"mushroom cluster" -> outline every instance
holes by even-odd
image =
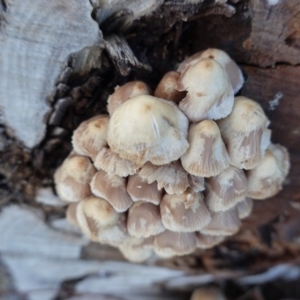
[[[212,247],[239,230],[241,220],[249,215],[252,209],[252,199],[262,200],[274,196],[280,189],[289,169],[289,158],[287,150],[281,146],[270,142],[271,132],[268,126],[270,122],[259,104],[245,97],[234,97],[243,84],[243,75],[236,63],[223,51],[216,49],[209,49],[189,57],[181,63],[176,71],[167,72],[153,93],[146,83],[139,81],[129,82],[115,90],[108,98],[108,115],[99,115],[83,122],[73,133],[73,151],[55,173],[56,190],[61,199],[69,203],[66,216],[70,222],[78,226],[91,240],[118,247],[128,260],[139,262],[146,260],[154,255],[165,258],[192,253],[197,248],[204,249]]]

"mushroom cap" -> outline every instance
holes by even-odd
[[[94,164],[94,165],[98,170],[102,169],[103,170],[110,175],[117,175],[123,177],[127,177],[128,175],[132,175],[136,173],[139,168],[140,167],[131,161],[120,157],[117,153],[112,152],[109,148],[105,147],[98,153],[98,154],[95,159]]]
[[[109,145],[112,151],[117,153],[123,158],[129,159],[138,165],[143,165],[147,160],[156,165],[162,165],[178,159],[184,153],[188,147],[188,143],[186,139],[188,127],[188,120],[180,110],[172,102],[146,95],[142,95],[131,99],[122,104],[114,113],[109,124],[107,139]]]
[[[174,101],[172,102],[178,103],[185,97],[185,93],[183,92],[179,92],[176,88],[177,83],[180,77],[180,73],[175,71],[170,71],[165,74],[157,86],[153,96],[167,100]]]
[[[201,177],[189,174],[188,178],[189,182],[189,186],[190,188],[193,192],[197,192],[204,191],[205,189],[205,181],[203,177]]]
[[[160,204],[162,198],[163,190],[159,190],[156,183],[154,182],[150,184],[142,180],[142,178],[137,174],[128,177],[127,190],[128,193],[131,197],[132,201],[136,202],[139,201],[143,201],[152,203],[156,205]]]
[[[270,144],[268,148],[268,150],[272,152],[273,156],[274,155],[277,162],[280,166],[280,169],[284,178],[288,175],[290,168],[290,161],[289,154],[287,149],[281,145],[277,144]]]
[[[225,169],[229,167],[229,157],[218,127],[214,121],[210,120],[204,120],[204,121],[191,125],[189,129],[188,137],[188,141],[190,145],[188,149],[181,157],[182,167],[189,173],[197,176],[208,177],[217,175]]]
[[[200,249],[208,249],[213,247],[219,244],[224,241],[225,237],[221,235],[220,236],[214,235],[206,235],[202,233],[198,232],[196,234],[196,247]]]
[[[211,220],[210,214],[203,200],[203,197],[201,193],[194,193],[189,191],[179,195],[171,195],[165,194],[160,205],[161,216],[163,225],[168,229],[172,231],[179,232],[191,232],[200,230],[204,227],[208,225]]]
[[[226,145],[229,156],[231,161],[230,164],[241,169],[251,169],[258,165],[262,158],[265,150],[269,143],[270,132],[267,128],[269,121],[260,105],[256,102],[245,97],[240,96],[235,98],[235,102],[231,115],[217,122],[220,129],[222,137]]]
[[[247,191],[247,180],[243,170],[238,169],[231,166],[223,171],[218,175],[213,177],[208,178],[206,182],[207,184],[207,194],[205,200],[207,205],[210,210],[216,212],[229,210],[237,204],[245,199]]]
[[[194,122],[198,122],[205,119],[220,119],[226,117],[231,111],[233,106],[234,98],[232,87],[227,74],[223,67],[217,62],[211,59],[202,59],[194,65],[191,65],[181,76],[176,88],[180,91],[187,91],[187,95],[179,104],[180,111],[183,111],[190,121]]]
[[[81,123],[78,128],[74,132],[72,138],[72,143],[74,149],[78,154],[91,157],[94,161],[98,153],[103,147],[107,145],[106,138],[109,120],[109,115],[98,115]]]
[[[143,95],[147,95],[151,94],[151,90],[149,86],[145,83],[141,81],[131,81],[121,86],[117,86],[115,89],[114,93],[109,96],[107,102],[108,102],[107,109],[110,115],[111,116],[115,111],[118,107],[126,101],[137,96]]]
[[[157,255],[164,258],[168,258],[174,256],[179,255],[179,256],[192,253],[196,248],[196,236],[194,232],[174,232],[167,230],[158,235],[154,237],[154,250]]]
[[[244,201],[239,202],[236,207],[237,207],[238,215],[240,219],[244,219],[248,217],[251,214],[253,206],[253,200],[247,197],[243,200]]]
[[[139,172],[139,176],[144,180],[150,183],[157,181],[157,186],[160,191],[163,187],[168,194],[182,194],[189,186],[189,175],[183,168],[179,160],[160,166],[156,166],[150,163],[146,163]]]
[[[116,175],[110,175],[101,170],[99,170],[92,179],[91,184],[91,189],[93,194],[108,201],[113,207],[117,212],[123,212],[127,210],[133,203],[131,199],[126,190],[126,178],[121,177]]]
[[[67,208],[66,214],[66,218],[69,222],[70,223],[75,226],[78,227],[79,227],[78,220],[77,222],[76,214],[78,202],[74,203],[70,203]]]
[[[133,204],[129,209],[127,224],[127,228],[130,235],[134,237],[141,238],[145,238],[156,235],[164,231],[165,229],[161,221],[160,211],[158,206],[148,202],[139,201]]]

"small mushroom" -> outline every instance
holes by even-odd
[[[225,237],[221,235],[220,236],[214,235],[206,235],[202,233],[198,232],[196,234],[196,247],[200,249],[208,249],[213,247],[219,244],[224,241]]]
[[[188,134],[188,141],[190,145],[188,149],[181,157],[182,167],[189,173],[197,176],[208,177],[215,176],[221,173],[225,169],[229,167],[229,156],[222,140],[218,126],[213,120],[205,120],[199,123],[191,125]]]
[[[143,82],[141,81],[133,81],[125,84],[121,86],[117,86],[115,89],[114,93],[109,96],[107,102],[108,102],[107,109],[110,115],[111,116],[120,105],[126,101],[137,96],[144,95],[149,95],[151,94],[151,90],[149,86]]]
[[[156,183],[154,182],[150,184],[149,184],[143,180],[142,179],[138,174],[133,175],[128,177],[127,190],[128,193],[131,197],[132,201],[136,202],[139,201],[143,201],[152,203],[156,205],[160,204],[162,198],[163,190],[159,190]]]
[[[72,143],[74,149],[78,154],[91,157],[94,161],[98,153],[103,147],[107,145],[106,139],[107,131],[109,120],[109,115],[99,115],[92,118],[81,123],[78,128],[74,132],[72,138]]]
[[[235,98],[235,103],[231,114],[227,117],[219,121],[218,122],[222,137],[226,145],[231,161],[231,165],[241,169],[251,169],[259,164],[269,143],[270,136],[270,132],[267,128],[269,121],[260,105],[252,100],[241,96]]]
[[[157,186],[159,190],[164,188],[168,194],[182,194],[189,186],[189,175],[183,168],[179,160],[160,166],[156,166],[150,163],[146,163],[139,172],[139,176],[150,184],[157,181]]]
[[[159,207],[151,203],[139,201],[135,203],[130,207],[128,215],[127,226],[129,234],[134,237],[141,238],[145,238],[156,235],[164,231],[165,229],[161,221],[161,219]]]
[[[118,212],[124,212],[132,205],[132,201],[126,190],[126,178],[121,177],[116,175],[110,175],[101,170],[99,170],[92,179],[91,184],[91,189],[93,194],[108,201],[114,208]]]
[[[188,143],[186,139],[188,127],[188,120],[180,110],[172,102],[146,95],[142,95],[131,99],[122,104],[114,113],[111,118],[109,125],[107,139],[109,145],[112,151],[117,153],[123,158],[128,159],[140,166],[149,161],[156,165],[163,165],[176,160],[185,152],[188,147]]]
[[[217,176],[211,177],[206,180],[207,186],[207,194],[205,198],[207,206],[210,210],[215,212],[224,211],[228,210],[233,207],[238,203],[244,200],[246,196],[247,190],[247,180],[243,170],[238,169],[231,166],[223,171]]]
[[[215,120],[223,118],[230,114],[233,106],[234,98],[232,87],[227,74],[223,67],[217,62],[211,59],[204,59],[191,66],[181,74],[181,76],[176,87],[178,91],[187,91],[187,95],[179,104],[180,111],[181,109],[191,122],[198,122],[205,119],[213,119]]]
[[[127,177],[128,175],[132,175],[136,173],[139,168],[136,164],[129,160],[122,158],[116,153],[112,152],[109,148],[105,147],[98,153],[98,154],[95,159],[94,164],[94,165],[98,170],[102,169],[103,170],[110,175],[117,175],[123,177]]]
[[[203,197],[201,193],[194,193],[189,191],[179,195],[171,195],[165,194],[160,205],[161,215],[163,225],[168,229],[172,231],[179,232],[191,232],[200,230],[204,227],[208,225],[211,220],[210,214],[203,200]]]
[[[248,217],[251,214],[253,206],[253,200],[247,197],[243,200],[244,201],[239,202],[236,207],[237,207],[238,215],[240,219],[244,219]]]
[[[77,202],[91,195],[91,192],[89,184],[91,179],[97,171],[93,166],[89,158],[77,155],[73,153],[66,158],[63,163],[56,171],[54,175],[54,179],[57,193],[61,200],[68,202]]]
[[[174,232],[167,230],[154,237],[154,250],[157,255],[164,258],[169,258],[178,255],[180,256],[192,253],[196,248],[196,236],[194,232]]]
[[[176,88],[177,83],[180,77],[180,73],[175,71],[170,71],[165,74],[159,83],[154,93],[154,96],[160,98],[178,103],[185,97],[185,93],[183,92],[179,92]]]
[[[235,234],[238,231],[241,224],[236,207],[233,208],[224,212],[212,212],[211,215],[211,222],[204,228],[200,230],[201,233],[206,235],[221,236],[226,236]]]

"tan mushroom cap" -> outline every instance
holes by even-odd
[[[123,212],[127,210],[133,203],[131,199],[126,190],[126,178],[121,177],[116,175],[110,175],[101,170],[99,170],[92,179],[91,184],[91,189],[93,194],[108,201],[113,207],[117,212]]]
[[[89,186],[89,182],[96,172],[96,170],[93,166],[89,158],[81,156],[76,155],[73,153],[65,159],[63,163],[56,171],[54,175],[54,179],[57,193],[61,200],[68,202],[77,202],[91,195],[91,191]]]
[[[203,197],[201,193],[194,193],[189,191],[179,195],[171,195],[165,194],[160,205],[161,216],[163,225],[168,229],[172,231],[181,232],[191,232],[200,230],[204,227],[208,225],[211,220],[210,214],[203,200]]]
[[[74,149],[78,154],[91,157],[94,161],[98,153],[103,147],[107,145],[106,139],[109,120],[109,115],[98,115],[81,123],[78,128],[74,132],[72,138],[72,143]]]
[[[248,186],[247,196],[251,198],[260,200],[268,198],[273,196],[279,192],[282,188],[282,184],[288,171],[287,163],[277,159],[282,158],[287,154],[285,148],[281,147],[282,151],[282,155],[274,154],[272,147],[266,151],[264,156],[262,160],[256,167],[252,169],[247,172]],[[277,147],[276,151],[280,151],[280,147]]]
[[[98,170],[102,169],[103,170],[110,175],[117,175],[123,177],[127,177],[128,175],[132,175],[136,173],[139,168],[140,167],[131,161],[120,157],[117,153],[112,152],[109,148],[105,147],[98,153],[98,154],[95,159],[94,164],[94,165]]]
[[[154,250],[157,255],[164,258],[169,258],[178,255],[180,256],[192,253],[196,248],[196,236],[194,232],[174,232],[167,230],[154,237]]]
[[[226,300],[226,298],[223,294],[221,290],[218,288],[206,287],[203,287],[199,288],[194,291],[190,300]]]
[[[235,98],[235,103],[231,114],[227,117],[219,121],[218,122],[222,137],[227,147],[231,162],[232,165],[241,169],[251,169],[259,164],[269,143],[270,136],[270,132],[267,128],[269,121],[260,105],[254,101],[245,97],[240,96]]]
[[[188,120],[180,110],[172,102],[146,95],[133,98],[125,102],[117,109],[111,118],[109,125],[107,139],[109,145],[112,151],[117,153],[123,158],[131,160],[138,165],[142,165],[148,161],[156,165],[163,165],[176,160],[185,152],[188,147],[188,143],[186,139],[188,127]]]
[[[241,224],[236,207],[233,208],[224,212],[212,212],[211,215],[211,222],[204,228],[200,231],[202,234],[219,236],[221,235],[226,236],[235,234],[238,231]]]
[[[180,111],[181,109],[191,122],[198,122],[205,119],[220,119],[226,117],[231,111],[233,106],[234,98],[232,87],[227,74],[223,67],[217,62],[211,59],[203,59],[188,68],[181,76],[176,88],[180,91],[187,91],[187,95],[179,104]]]
[[[160,166],[156,166],[150,163],[146,163],[139,172],[139,176],[144,180],[148,182],[149,184],[157,181],[157,186],[159,190],[163,188],[165,189],[167,193],[172,194],[182,194],[189,186],[189,175],[183,168],[179,160],[165,165]]]
[[[133,204],[129,209],[127,224],[127,228],[130,235],[134,237],[141,238],[145,238],[156,235],[164,231],[165,229],[161,221],[161,219],[159,207],[151,203],[139,201]]]
[[[76,218],[79,225],[83,232],[88,235],[90,239],[94,240],[98,240],[98,233],[100,228],[104,228],[109,226],[114,225],[118,222],[119,215],[108,202],[103,199],[93,196],[91,196],[79,202],[77,206],[76,213]]]
[[[213,235],[206,235],[199,232],[197,232],[196,235],[196,247],[200,249],[208,249],[213,247],[219,244],[224,241],[225,237],[220,235],[221,236]]]
[[[247,180],[243,170],[238,169],[231,166],[219,174],[219,175],[206,179],[207,187],[207,194],[205,198],[208,208],[212,211],[216,212],[229,210],[237,204],[245,199],[247,191]]]
[[[253,208],[253,200],[247,197],[243,200],[244,201],[239,202],[236,207],[238,212],[238,215],[240,219],[244,219],[248,217],[251,213]]]
[[[141,81],[131,81],[121,86],[117,86],[115,89],[114,93],[109,96],[107,102],[108,102],[107,109],[111,117],[115,111],[118,107],[126,101],[137,96],[144,95],[150,95],[152,92],[149,86],[145,83]]]
[[[161,201],[163,193],[163,190],[159,190],[157,187],[156,181],[150,184],[142,180],[142,178],[137,174],[128,177],[127,190],[128,193],[131,197],[132,201],[136,202],[139,201],[143,201],[152,203],[156,205],[159,205]]]
[[[188,136],[188,141],[190,145],[187,151],[182,155],[181,160],[183,168],[189,173],[197,176],[208,177],[214,176],[220,174],[225,169],[229,167],[229,157],[218,127],[214,121],[210,120],[205,120],[201,122],[190,126]]]
[[[165,74],[159,83],[154,93],[154,96],[160,98],[167,100],[174,101],[172,102],[178,103],[185,97],[185,93],[183,92],[179,92],[176,88],[177,83],[180,77],[180,73],[175,71],[170,71]]]
[[[146,239],[131,237],[127,239],[119,246],[119,249],[123,255],[126,259],[132,262],[143,262],[149,259],[154,255],[153,248],[153,237],[151,237]]]

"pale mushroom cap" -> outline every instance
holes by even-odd
[[[186,93],[180,92],[175,88],[180,77],[180,73],[175,71],[170,71],[165,74],[159,83],[154,93],[154,96],[163,99],[172,101],[176,103],[180,102],[184,97]]]
[[[157,183],[156,182],[150,183],[150,184],[145,181],[143,181],[141,177],[137,174],[128,177],[127,190],[128,193],[131,197],[132,201],[136,202],[139,201],[143,201],[152,203],[156,205],[160,204],[162,198],[163,190],[159,190],[157,187]]]
[[[221,236],[213,235],[206,235],[199,232],[197,232],[196,235],[196,247],[200,249],[208,249],[213,247],[219,244],[224,241],[225,237],[220,235]]]
[[[235,234],[238,231],[241,224],[236,207],[233,208],[224,212],[212,212],[211,215],[211,222],[204,228],[200,231],[202,234],[219,236],[221,235],[226,236]]]
[[[203,177],[201,177],[189,174],[189,186],[192,191],[196,192],[200,192],[205,190],[205,181]]]
[[[66,219],[73,225],[79,227],[79,226],[76,216],[77,207],[78,203],[70,203],[68,206],[66,213]]]
[[[226,298],[223,294],[220,289],[214,288],[200,287],[202,288],[199,288],[194,291],[190,300],[226,300]]]
[[[130,235],[134,237],[141,238],[145,238],[156,235],[164,231],[165,229],[161,221],[161,219],[159,207],[151,203],[139,201],[133,204],[129,209],[127,224],[127,228]]]
[[[149,86],[145,83],[141,81],[133,81],[125,84],[121,86],[117,86],[115,89],[114,93],[109,96],[107,102],[108,102],[107,109],[110,115],[111,116],[115,111],[118,107],[126,101],[137,96],[143,95],[147,95],[151,94],[151,90]]]
[[[139,168],[140,167],[131,161],[123,158],[122,158],[116,153],[112,152],[109,148],[105,147],[98,153],[98,154],[95,159],[94,164],[94,165],[98,170],[102,169],[103,170],[110,175],[117,175],[123,177],[127,177],[128,175],[132,175],[136,173]]]
[[[187,91],[187,95],[179,104],[180,111],[183,111],[190,121],[194,122],[198,122],[205,119],[218,119],[226,117],[231,111],[233,106],[234,98],[232,87],[227,74],[223,67],[217,62],[211,59],[203,59],[188,68],[181,76],[176,88],[180,91]]]
[[[208,208],[212,211],[216,212],[229,210],[237,204],[245,199],[247,191],[247,180],[244,171],[231,166],[223,171],[218,175],[214,177],[208,178],[206,182],[208,191],[205,198]]]
[[[194,193],[189,191],[179,195],[171,195],[165,194],[160,205],[160,208],[163,225],[168,229],[172,231],[181,232],[190,232],[197,231],[208,225],[211,220],[210,214],[203,200],[203,197],[201,193]]]
[[[222,140],[218,126],[213,120],[205,120],[201,122],[190,126],[188,136],[188,141],[190,145],[187,151],[182,155],[181,160],[183,168],[190,174],[203,177],[209,177],[217,175],[229,166],[229,157],[225,146]]]
[[[226,145],[231,160],[231,164],[241,169],[250,169],[255,167],[261,160],[266,148],[269,143],[270,133],[267,129],[269,122],[260,105],[254,101],[245,97],[236,97],[234,106],[231,114],[226,118],[218,122],[222,137]]]
[[[154,237],[154,250],[157,255],[161,257],[167,258],[178,255],[180,256],[192,253],[196,248],[196,236],[194,232],[174,232],[167,230]]]
[[[120,157],[128,159],[139,165],[143,165],[147,160],[156,165],[162,165],[178,159],[184,153],[188,147],[188,143],[186,139],[188,127],[188,120],[180,110],[172,102],[146,95],[133,98],[122,104],[115,112],[111,118],[109,125],[107,139],[109,145],[112,151],[118,153]]]
[[[81,123],[78,128],[74,132],[72,138],[72,142],[74,150],[79,154],[91,157],[94,160],[98,153],[103,147],[107,145],[106,139],[109,120],[109,115],[99,115],[92,118]]]
[[[150,163],[146,163],[139,172],[139,176],[144,180],[150,183],[157,181],[157,185],[158,189],[165,189],[167,193],[172,194],[182,194],[189,186],[189,175],[183,168],[179,160],[178,161],[172,162],[168,164],[160,166],[156,166]]]
[[[126,178],[121,177],[116,175],[110,175],[101,170],[99,170],[92,179],[91,183],[91,187],[92,193],[98,197],[103,198],[109,202],[117,212],[124,212],[132,205],[132,201],[126,190]]]
[[[253,208],[253,200],[249,198],[245,198],[244,200],[238,203],[236,207],[237,207],[238,215],[240,219],[244,219],[248,217],[251,213]]]
[[[265,199],[273,196],[281,190],[283,181],[285,177],[281,167],[282,167],[281,162],[277,160],[274,154],[269,150],[267,150],[261,162],[256,167],[252,169],[247,172],[248,186],[247,196],[254,199]]]
[[[288,175],[290,168],[290,161],[289,154],[286,148],[281,145],[277,144],[270,144],[268,148],[269,151],[271,151],[277,161],[277,162],[280,166],[280,169],[284,178]]]

